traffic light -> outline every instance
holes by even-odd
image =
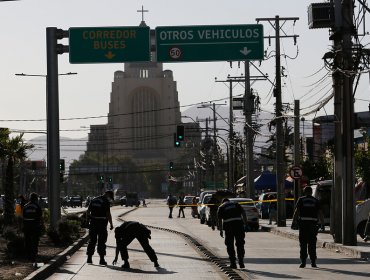
[[[60,172],[63,173],[65,172],[65,159],[60,159]]]
[[[178,148],[178,147],[182,146],[181,145],[180,141],[177,139],[177,135],[175,132],[174,134],[174,147]]]
[[[111,183],[112,183],[113,180],[111,176],[109,177],[108,178],[108,182]]]
[[[174,168],[174,163],[172,162],[171,163],[170,161],[169,168],[171,172]]]
[[[99,182],[104,182],[104,176],[103,175],[99,175],[98,178]]]
[[[179,125],[178,124],[176,133],[177,137],[178,142],[179,141],[183,141],[184,139],[184,130],[185,130],[183,125]]]

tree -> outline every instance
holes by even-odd
[[[370,183],[370,153],[369,148],[365,149],[366,142],[367,143],[367,147],[369,147],[370,142],[369,137],[366,137],[366,141],[365,140],[363,146],[359,145],[355,147],[355,151],[354,155],[355,159],[355,173],[357,178],[362,178],[363,182],[365,182],[368,187]],[[369,186],[366,192],[366,197],[370,197],[370,191]]]
[[[7,129],[1,133],[1,150],[0,155],[2,160],[6,162],[5,181],[4,191],[5,195],[4,216],[4,224],[10,224],[13,222],[14,214],[14,167],[19,163],[25,160],[27,156],[27,150],[32,149],[35,145],[25,143],[23,137],[23,133],[19,135],[9,139],[9,130]]]

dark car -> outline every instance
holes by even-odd
[[[82,197],[80,196],[71,196],[69,200],[69,207],[82,207]]]

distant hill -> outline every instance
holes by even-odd
[[[60,157],[65,159],[67,166],[70,161],[79,159],[80,155],[84,154],[86,150],[87,137],[79,139],[75,139],[64,137],[60,137]],[[32,160],[41,160],[46,159],[47,155],[47,140],[46,136],[40,136],[27,141],[27,142],[34,145],[35,147],[27,156]]]

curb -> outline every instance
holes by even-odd
[[[370,251],[368,252],[359,250],[358,247],[354,246],[347,246],[337,243],[332,242],[328,242],[317,239],[317,245],[322,248],[324,248],[330,251],[347,255],[356,258],[365,259],[369,259],[370,257]],[[280,236],[296,240],[299,240],[299,236],[298,233],[290,232],[285,231],[275,227],[261,226],[261,230],[263,231],[267,231],[277,235]]]
[[[46,264],[40,268],[36,270],[22,280],[42,280],[47,278],[53,274],[59,267],[63,265],[65,261],[66,261],[87,242],[89,238],[89,233],[87,229],[86,234],[68,247],[62,252],[57,255],[51,260]],[[118,216],[121,217],[137,209],[136,207]]]
[[[54,257],[50,262],[28,275],[24,280],[38,280],[45,279],[48,277],[60,266],[68,259],[69,259],[70,255],[74,254],[77,250],[81,248],[84,243],[86,243],[89,237],[89,233],[87,232],[84,236],[65,249],[65,250]]]

